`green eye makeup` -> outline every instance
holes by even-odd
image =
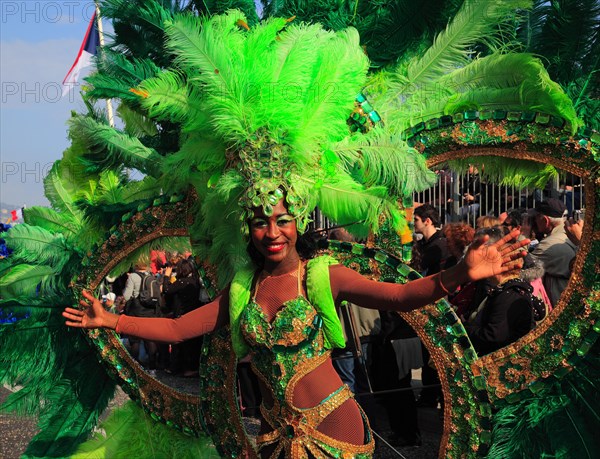
[[[250,226],[254,228],[262,227],[267,225],[267,223],[265,219],[259,218],[254,218],[250,220]]]
[[[293,222],[294,220],[293,218],[289,216],[284,216],[286,217],[281,217],[277,219],[277,224],[281,226],[282,225],[286,225]]]

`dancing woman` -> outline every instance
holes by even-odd
[[[333,304],[344,300],[366,307],[386,310],[409,311],[436,301],[466,282],[486,278],[519,266],[524,253],[519,250],[527,241],[511,244],[516,232],[489,246],[484,237],[474,243],[461,263],[441,273],[402,285],[372,281],[324,256],[305,260],[297,250],[298,233],[295,219],[282,198],[267,215],[262,207],[252,208],[254,217],[248,221],[254,264],[253,268],[237,272],[231,284],[212,302],[177,319],[146,319],[110,314],[89,292],[83,292],[86,299],[81,301],[82,310],[67,307],[63,314],[69,326],[83,328],[105,327],[126,334],[163,342],[180,342],[212,331],[231,323],[233,346],[239,357],[250,352],[253,369],[259,378],[263,395],[261,432],[256,440],[261,457],[305,457],[309,454],[352,454],[358,457],[371,457],[375,445],[366,418],[347,386],[343,385],[332,365],[330,348],[344,345],[342,332]]]

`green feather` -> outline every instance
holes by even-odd
[[[75,237],[82,228],[82,220],[73,218],[73,215],[59,212],[49,208],[38,206],[25,208],[23,212],[23,216],[25,223],[42,228],[54,233],[62,233],[67,239]]]
[[[183,131],[189,131],[200,128],[206,123],[208,118],[204,110],[201,93],[194,87],[186,83],[178,73],[170,71],[164,71],[153,78],[147,79],[139,85],[138,90],[147,93],[140,101],[141,105],[146,109],[151,117],[161,120],[167,120],[184,124]]]
[[[518,188],[533,188],[544,189],[548,181],[558,177],[558,172],[556,168],[548,164],[544,164],[532,161],[522,160],[511,158],[495,157],[478,157],[475,162],[479,167],[479,172],[483,180],[505,186],[510,186]],[[448,163],[451,169],[460,173],[466,172],[474,160],[468,158],[460,160],[453,160]]]
[[[346,116],[353,109],[357,88],[361,87],[366,80],[366,72],[368,68],[368,61],[359,45],[359,37],[355,29],[348,29],[333,36],[325,42],[319,56],[318,69],[312,85],[319,92],[315,95],[308,93],[303,95],[303,117],[297,127],[291,126],[290,133],[295,139],[295,145],[298,151],[306,155],[318,148],[318,142],[340,140],[347,135]],[[323,124],[325,119],[330,121]]]
[[[55,162],[48,174],[44,179],[44,188],[45,194],[54,209],[59,210],[78,219],[83,216],[75,204],[74,196],[77,190],[72,190],[68,182],[69,175],[68,168],[61,168],[62,163],[60,160]]]
[[[110,415],[101,425],[102,433],[96,433],[94,438],[81,445],[71,459],[91,459],[99,457],[124,458],[144,457],[150,459],[175,458],[189,459],[202,458],[216,458],[220,457],[215,448],[207,437],[198,438],[185,435],[154,420],[131,401],[121,407],[114,409]]]
[[[125,125],[124,130],[125,133],[131,136],[135,136],[139,137],[148,136],[152,137],[158,135],[157,125],[144,113],[142,113],[131,104],[131,106],[122,101],[117,109],[117,113]]]
[[[88,359],[67,363],[74,364],[66,369],[64,378],[56,382],[46,395],[46,404],[39,414],[39,424],[40,432],[34,436],[25,453],[25,457],[53,457],[60,458],[70,455],[81,442],[85,441],[97,422],[100,415],[105,409],[114,395],[115,384],[99,362],[95,361],[93,353],[80,356]]]
[[[135,58],[108,48],[102,48],[99,56],[97,60],[97,68],[103,74],[118,78],[128,83],[130,87],[134,86],[145,79],[150,78],[156,75],[160,72],[160,67],[150,59],[146,58]]]
[[[131,91],[131,87],[136,87],[116,80],[113,76],[97,73],[95,73],[85,78],[87,83],[91,85],[91,87],[88,93],[90,100],[113,99],[118,99],[130,103],[136,103],[140,97]]]
[[[26,457],[65,457],[90,431],[97,417],[104,409],[114,389],[114,383],[110,380],[81,330],[67,329],[61,314],[64,306],[73,302],[69,293],[59,296],[45,295],[41,297],[18,297],[14,300],[1,300],[0,307],[4,310],[12,311],[19,314],[28,313],[29,317],[12,324],[0,324],[0,359],[3,363],[0,372],[0,383],[26,386],[11,396],[1,408],[5,411],[13,411],[21,415],[38,416],[41,430],[27,450]]]
[[[8,327],[0,327],[0,357],[3,362],[3,370],[0,374],[0,380],[14,384],[22,384],[26,387],[8,397],[2,409],[6,411],[13,411],[22,415],[38,415],[40,432],[33,438],[23,457],[67,457],[79,443],[85,439],[97,421],[98,416],[103,412],[114,392],[115,385],[95,356],[95,351],[90,347],[83,333],[77,330],[67,330],[60,312],[63,308],[37,310],[38,306],[32,306],[32,316]]]
[[[201,197],[209,190],[206,184],[207,176],[221,172],[226,163],[225,146],[221,141],[212,137],[207,137],[199,133],[192,133],[185,138],[179,151],[165,158],[163,165],[163,175],[160,182],[165,193],[173,193],[187,190],[191,184],[196,187]]]
[[[177,54],[176,63],[194,75],[194,83],[202,86],[203,92],[211,101],[212,115],[219,121],[215,127],[218,133],[231,139],[241,140],[248,131],[249,105],[242,94],[251,88],[247,76],[242,72],[243,60],[243,33],[237,29],[236,22],[245,19],[241,12],[235,10],[224,16],[203,20],[190,16],[179,16],[167,29],[168,39],[167,48]]]
[[[358,183],[350,176],[339,169],[323,183],[321,187],[317,187],[317,205],[324,215],[336,223],[342,225],[353,224],[348,229],[358,237],[367,237],[370,231],[377,232],[379,225],[379,219],[383,215],[398,221],[399,212],[395,201],[390,201],[385,187],[381,186],[368,188]],[[310,182],[306,177],[305,181]]]
[[[49,231],[39,227],[29,225],[25,223],[12,228],[4,237],[7,244],[13,251],[11,255],[15,260],[27,263],[34,263],[52,267],[56,273],[60,272],[73,253],[73,249],[66,241],[64,236],[60,233],[54,234]]]
[[[134,168],[149,175],[157,174],[162,158],[154,149],[144,146],[138,138],[129,136],[107,125],[95,121],[89,117],[79,116],[71,119],[70,126],[72,135],[85,143],[90,152],[83,157],[93,169],[98,170],[114,166]]]
[[[420,153],[410,147],[398,136],[391,135],[386,129],[374,129],[365,135],[357,134],[329,147],[333,152],[339,155],[347,155],[349,151],[354,154],[361,179],[367,187],[376,186],[385,186],[392,196],[401,197],[410,195],[415,191],[420,191],[432,187],[436,179],[435,174],[427,169],[425,159]],[[354,164],[348,164],[351,168]]]
[[[142,179],[135,181],[131,181],[121,186],[121,194],[123,201],[128,203],[143,200],[148,200],[156,198],[161,195],[162,188],[160,181],[153,177],[147,176]]]
[[[435,80],[453,70],[458,66],[469,62],[471,49],[478,42],[485,40],[489,43],[498,43],[493,34],[496,30],[499,22],[505,20],[508,14],[518,8],[525,8],[531,5],[531,0],[512,0],[489,2],[485,2],[474,0],[467,0],[449,24],[446,29],[437,36],[432,46],[425,52],[423,56],[411,62],[407,67],[405,87],[409,85],[419,86],[424,83]],[[396,90],[395,95],[405,94],[405,90]]]
[[[20,264],[13,266],[5,273],[0,278],[0,287],[2,290],[2,296],[6,298],[23,295],[28,295],[35,296],[37,286],[41,283],[46,284],[51,280],[55,273],[52,267],[36,265]]]

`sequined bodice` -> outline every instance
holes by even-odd
[[[297,371],[300,364],[305,365],[308,361],[321,356],[327,352],[323,344],[322,318],[311,303],[301,295],[294,299],[286,302],[270,323],[261,308],[255,301],[251,301],[247,306],[241,316],[241,327],[242,333],[251,349],[253,356],[253,365],[260,373],[272,389],[275,396],[280,402],[284,401],[286,389],[291,378]]]
[[[337,318],[330,284],[327,259],[316,259],[307,267],[306,286],[307,296],[305,296],[302,281],[302,264],[298,268],[295,277],[269,276],[262,281],[253,273],[247,272],[240,274],[232,285],[232,300],[243,299],[236,303],[234,318],[237,322],[238,338],[243,344],[245,352],[250,351],[253,370],[273,395],[262,400],[261,411],[263,417],[262,434],[255,439],[260,457],[304,458],[309,457],[354,457],[358,459],[372,458],[374,443],[366,417],[355,402],[351,403],[352,393],[348,387],[342,384],[337,388],[330,381],[324,386],[332,391],[323,391],[313,377],[305,386],[299,387],[306,376],[316,371],[330,360],[330,347],[343,345],[341,327]],[[340,436],[331,426],[338,426],[343,420],[353,426],[362,421],[362,429],[351,435]],[[289,300],[293,288],[292,280],[297,280],[297,296]],[[332,424],[321,426],[324,419],[331,419]],[[300,392],[305,402],[295,402]],[[310,407],[298,407],[295,403],[308,403]],[[250,298],[250,287],[255,283],[254,293]],[[338,438],[352,438],[352,444]],[[242,296],[244,284],[248,296]]]

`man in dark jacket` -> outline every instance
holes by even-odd
[[[415,249],[420,260],[415,269],[425,276],[437,273],[444,269],[446,261],[449,256],[446,239],[438,228],[440,224],[439,212],[430,204],[424,204],[414,209],[414,229],[416,234],[422,234],[423,238],[416,243]],[[436,371],[428,364],[430,357],[428,350],[422,345],[423,360],[424,364],[422,371],[422,381],[424,386],[437,386],[440,382]],[[437,407],[438,403],[442,401],[441,387],[430,387],[422,390],[419,400],[419,405],[427,407]]]
[[[440,222],[440,218],[436,209],[428,203],[415,208],[414,213],[414,229],[416,234],[422,234],[423,238],[416,243],[416,249],[419,253],[420,257],[420,262],[417,269],[423,276],[432,275],[444,269],[445,263],[449,255],[446,240],[438,229]]]

